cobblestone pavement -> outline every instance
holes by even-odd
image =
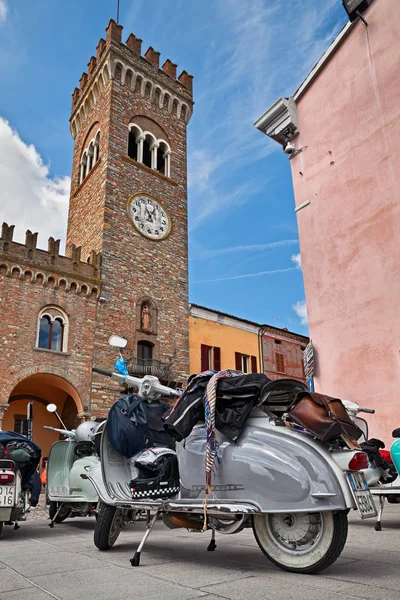
[[[319,575],[300,575],[283,572],[268,561],[258,548],[249,528],[234,536],[217,535],[217,550],[212,553],[206,551],[210,534],[190,533],[183,529],[169,530],[160,521],[149,538],[142,555],[141,566],[132,569],[129,562],[146,526],[143,522],[133,525],[122,532],[114,548],[106,552],[99,552],[93,545],[94,518],[70,519],[50,530],[43,507],[33,511],[17,532],[6,526],[0,541],[0,600],[19,600],[23,596],[33,600],[125,600],[138,596],[147,600],[191,600],[197,598],[208,600],[293,600],[400,600],[400,505],[390,505],[385,508],[382,532],[375,532],[373,520],[360,521],[356,513],[351,513],[348,541],[341,556],[334,565]]]

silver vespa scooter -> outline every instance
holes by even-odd
[[[350,509],[357,509],[362,519],[376,516],[376,509],[361,469],[366,466],[366,456],[354,442],[347,447],[331,447],[306,432],[286,427],[281,417],[299,391],[304,389],[304,385],[296,381],[286,380],[284,395],[277,393],[277,381],[266,385],[262,392],[259,405],[252,411],[236,443],[217,432],[219,447],[219,465],[213,478],[212,493],[207,499],[205,492],[205,468],[206,432],[204,424],[198,423],[185,441],[177,444],[176,452],[179,468],[180,485],[177,491],[173,488],[160,499],[132,499],[139,466],[149,459],[152,450],[146,449],[142,455],[126,459],[110,446],[105,425],[101,439],[101,463],[86,475],[96,488],[104,507],[112,507],[116,519],[119,511],[147,510],[149,516],[147,529],[131,561],[132,566],[138,566],[142,549],[158,517],[162,517],[165,524],[171,528],[184,527],[190,530],[211,530],[212,538],[207,550],[215,550],[215,533],[232,535],[239,532],[245,527],[252,527],[258,545],[268,559],[284,570],[301,573],[315,573],[328,567],[338,558],[346,542],[348,525],[347,516]],[[126,385],[134,388],[150,402],[161,396],[177,397],[177,392],[160,384],[157,378],[148,376],[141,379],[93,367],[94,372],[117,379]]]

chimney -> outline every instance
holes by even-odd
[[[142,41],[141,39],[136,37],[133,33],[131,33],[128,38],[126,42],[126,44],[135,54],[140,55],[141,53],[141,47]]]
[[[187,71],[184,70],[180,75],[177,80],[184,85],[190,93],[191,94],[192,94],[193,80],[193,76],[188,74]]]
[[[35,249],[37,245],[38,232],[33,233],[29,230],[27,230],[25,236],[25,244],[28,248]]]
[[[144,56],[146,60],[148,60],[154,67],[158,69],[159,67],[159,61],[160,53],[156,51],[150,46],[146,52]]]
[[[13,234],[15,226],[14,225],[8,226],[7,222],[3,222],[2,227],[1,239],[11,242],[13,239]]]
[[[167,59],[163,65],[162,70],[173,79],[176,79],[177,64],[172,63],[171,59]]]
[[[97,49],[97,58],[98,60],[101,56],[103,52],[106,45],[106,41],[102,38],[101,38],[98,45],[97,46],[96,51]]]
[[[80,90],[83,90],[87,82],[88,78],[88,76],[86,72],[84,72],[81,77],[79,81],[80,81]]]
[[[96,57],[92,56],[88,64],[88,73],[89,77],[91,76],[96,67],[97,61]]]
[[[117,42],[121,42],[122,36],[122,32],[123,26],[122,26],[118,24],[112,19],[111,19],[106,29],[106,40],[108,44],[112,40]]]

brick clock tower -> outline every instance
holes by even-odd
[[[79,87],[73,92],[71,130],[74,141],[73,171],[67,235],[67,255],[71,255],[73,247],[81,247],[81,260],[91,263],[96,253],[101,253],[101,294],[98,302],[93,361],[98,366],[110,369],[117,355],[107,344],[108,337],[114,332],[129,339],[125,357],[130,359],[129,370],[140,377],[145,373],[155,374],[163,381],[183,383],[188,375],[189,363],[188,324],[188,254],[186,128],[192,112],[192,77],[185,71],[176,79],[177,66],[168,59],[159,69],[159,53],[151,47],[141,57],[141,40],[131,34],[124,45],[121,41],[122,27],[111,20],[106,30],[106,39],[101,39],[97,47],[97,56],[90,59],[87,72],[82,74]],[[119,384],[94,374],[92,385],[92,414],[102,414],[115,399]]]

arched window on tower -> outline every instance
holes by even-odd
[[[37,338],[37,348],[61,352],[67,352],[68,319],[67,316],[59,307],[49,306],[41,310],[38,317]]]
[[[88,146],[84,149],[80,163],[80,172],[79,183],[82,183],[85,178],[93,168],[97,162],[99,157],[100,145],[100,131],[98,131],[95,137],[89,142]]]
[[[150,168],[159,172],[170,178],[170,162],[171,150],[169,145],[164,139],[157,139],[155,135],[148,131],[143,131],[140,126],[135,123],[130,123],[129,127],[128,142],[128,156],[134,160],[141,163]]]

